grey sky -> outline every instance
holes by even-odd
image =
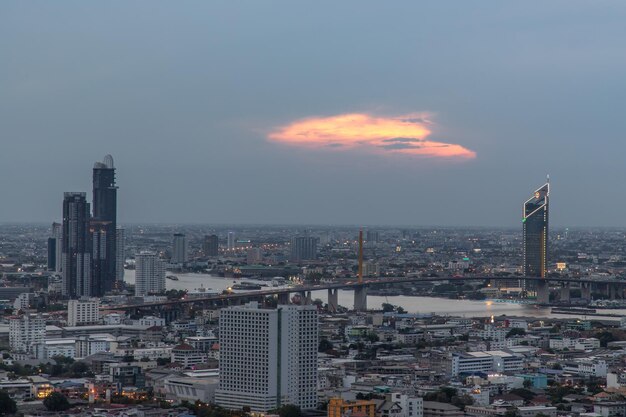
[[[626,98],[626,3],[622,1],[552,1],[548,2],[462,1],[316,1],[312,2],[276,1],[147,1],[74,1],[0,1],[0,188],[4,196],[0,209],[0,221],[51,221],[60,218],[62,191],[89,191],[92,163],[111,152],[118,168],[120,222],[287,223],[316,223],[514,226],[520,222],[521,204],[550,172],[552,183],[552,223],[558,225],[626,225],[622,212],[626,201],[626,153],[624,105]],[[268,141],[269,132],[305,117],[363,113],[383,117],[429,112],[434,122],[429,140],[460,145],[477,153],[475,159],[454,161],[405,155],[383,155],[358,149],[315,149]]]

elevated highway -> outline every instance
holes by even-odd
[[[337,308],[337,290],[355,290],[355,310],[360,311],[366,310],[367,288],[374,286],[425,282],[429,283],[446,281],[453,282],[486,281],[505,281],[522,280],[536,282],[538,290],[537,299],[537,304],[547,304],[549,299],[549,285],[556,285],[560,287],[561,298],[569,299],[569,291],[572,284],[577,284],[581,291],[582,298],[590,299],[592,287],[605,291],[611,299],[620,298],[626,287],[626,280],[608,279],[554,277],[545,278],[510,276],[506,277],[486,276],[470,276],[456,277],[447,276],[443,277],[390,277],[365,280],[360,284],[357,279],[341,282],[327,282],[315,285],[307,285],[282,288],[274,288],[248,292],[223,294],[139,304],[103,306],[101,312],[121,310],[125,311],[142,310],[158,310],[177,306],[194,305],[227,305],[245,300],[260,299],[269,296],[277,295],[281,303],[288,302],[290,293],[298,293],[305,297],[305,301],[310,301],[311,291],[328,290],[328,303],[331,310]]]

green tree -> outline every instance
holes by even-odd
[[[510,338],[518,335],[522,335],[522,336],[526,334],[526,332],[524,329],[518,328],[513,328],[506,334],[506,338]]]
[[[276,409],[277,413],[280,417],[301,417],[302,413],[300,407],[293,405],[289,404],[281,406],[277,411]]]
[[[326,352],[330,350],[334,347],[332,343],[326,339],[321,339],[319,343],[318,350],[318,352]]]
[[[48,411],[52,411],[56,412],[68,410],[71,406],[67,398],[62,394],[58,392],[53,392],[43,400],[43,404]]]
[[[383,312],[392,312],[394,311],[394,307],[392,304],[388,303],[382,303],[382,308]]]
[[[11,398],[6,391],[0,391],[0,415],[13,414],[17,412],[16,402]]]

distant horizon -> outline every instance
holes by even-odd
[[[461,227],[518,227],[524,201],[551,176],[550,222],[559,227],[626,227],[626,193],[620,192],[626,182],[623,104],[626,99],[626,60],[622,40],[626,38],[626,2],[595,3],[579,0],[540,2],[437,2],[398,1],[392,6],[371,0],[305,3],[277,0],[269,7],[261,2],[87,2],[78,7],[72,2],[29,3],[10,0],[0,2],[0,56],[7,57],[0,68],[0,138],[0,187],[4,196],[0,221],[45,222],[60,218],[64,190],[91,190],[91,169],[109,153],[116,160],[119,222],[239,224],[312,225],[384,224]]]

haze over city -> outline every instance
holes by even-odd
[[[6,2],[0,3],[0,55],[4,57],[0,72],[1,188],[5,197],[0,214],[0,222],[49,222],[58,217],[63,191],[90,191],[88,173],[94,161],[109,153],[115,157],[119,188],[119,222],[150,222],[235,224],[362,224],[520,226],[522,201],[551,174],[553,226],[626,226],[622,210],[626,202],[623,140],[626,56],[623,52],[626,6],[623,2],[560,1],[529,3],[479,2],[398,2],[393,5],[375,2],[264,3],[198,2]]]

